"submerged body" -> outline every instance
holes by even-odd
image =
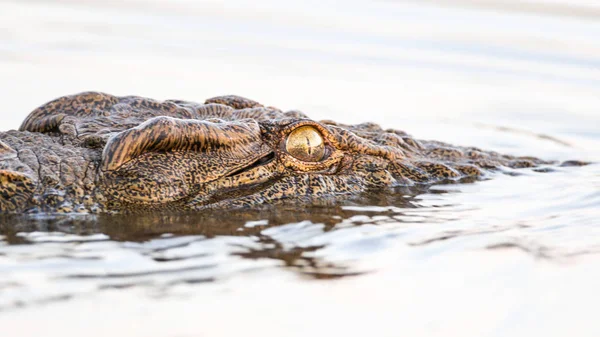
[[[89,92],[59,98],[33,111],[19,129],[0,133],[0,212],[80,212],[84,213],[131,212],[158,210],[193,210],[252,206],[289,198],[305,200],[360,193],[368,190],[480,177],[485,171],[504,167],[517,168],[552,164],[532,157],[515,157],[468,147],[459,147],[439,142],[417,140],[398,130],[385,130],[374,124],[344,125],[329,121],[315,122],[299,111],[282,111],[239,96],[222,96],[209,99],[203,104],[176,100],[160,101],[133,96],[117,97],[103,93]]]

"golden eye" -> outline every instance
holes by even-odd
[[[317,129],[311,126],[303,126],[296,129],[289,134],[286,143],[286,149],[288,153],[299,160],[311,162],[317,162],[322,160],[325,154],[325,147],[323,139],[321,135]]]

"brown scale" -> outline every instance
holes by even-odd
[[[31,176],[17,172],[5,170],[0,170],[0,212],[7,213],[19,212],[26,203],[32,198],[35,188],[35,183]]]
[[[452,167],[456,170],[460,172],[463,176],[468,177],[478,177],[484,174],[482,172],[477,166],[469,164],[456,164]]]
[[[436,177],[437,179],[442,180],[448,178],[457,178],[461,176],[459,172],[452,168],[442,163],[436,162],[427,162],[421,161],[415,163],[416,166],[425,171],[432,177]]]
[[[241,97],[233,95],[228,95],[224,96],[221,96],[210,98],[205,101],[205,104],[216,103],[225,105],[231,107],[235,109],[244,109],[249,108],[262,107],[263,105],[255,101]]]
[[[399,161],[395,161],[388,165],[388,169],[395,175],[399,177],[403,178],[407,181],[413,183],[426,183],[432,181],[435,177],[432,178],[427,172],[418,167],[412,165],[408,163],[404,163]]]
[[[428,158],[444,160],[454,160],[464,158],[464,154],[461,150],[445,147],[438,147],[430,149],[423,152]]]
[[[403,131],[382,128],[374,123],[347,125],[331,121],[314,121],[298,110],[282,111],[239,96],[221,96],[207,99],[204,104],[181,100],[160,101],[136,96],[119,97],[97,92],[87,92],[58,98],[36,109],[25,119],[19,131],[0,132],[0,213],[31,212],[100,213],[193,210],[248,207],[290,198],[310,203],[341,195],[351,195],[400,185],[429,184],[442,181],[481,176],[486,171],[501,167],[524,168],[551,164],[533,157],[514,157],[473,148],[459,147],[439,142],[414,139]],[[565,166],[584,165],[577,161],[568,161]]]

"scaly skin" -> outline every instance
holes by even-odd
[[[484,172],[504,166],[513,168],[532,167],[550,163],[531,157],[514,157],[472,148],[451,146],[440,142],[416,140],[399,130],[383,130],[376,124],[344,125],[329,121],[315,122],[299,111],[284,112],[238,96],[225,96],[208,99],[204,104],[174,100],[162,102],[134,96],[117,97],[102,93],[89,92],[59,98],[36,109],[24,121],[19,131],[0,132],[0,213],[39,212],[139,212],[155,210],[192,210],[246,207],[291,198],[306,201],[402,185],[427,184],[470,177],[480,177]]]

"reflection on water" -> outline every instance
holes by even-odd
[[[134,287],[145,287],[167,297],[171,288],[180,284],[215,282],[258,270],[276,268],[314,279],[330,279],[361,275],[375,271],[376,267],[360,262],[385,251],[392,245],[406,245],[412,249],[404,257],[418,262],[435,254],[443,254],[458,250],[519,250],[536,258],[564,262],[577,256],[600,253],[600,228],[597,224],[600,180],[597,164],[585,167],[562,169],[547,174],[524,170],[515,176],[498,174],[488,181],[472,184],[456,184],[440,185],[419,191],[390,191],[359,196],[352,199],[298,209],[297,205],[284,204],[261,209],[165,215],[117,216],[70,215],[29,217],[9,216],[2,218],[0,232],[3,236],[0,272],[3,277],[1,286],[0,311],[13,310],[55,301],[65,301],[82,294]],[[588,181],[589,187],[569,186],[572,174]],[[528,181],[527,189],[518,188],[524,178]],[[543,202],[530,199],[540,195],[547,195]]]
[[[0,216],[0,334],[11,336],[54,335],[71,336],[175,336],[261,334],[267,336],[316,335],[490,335],[600,336],[594,308],[600,297],[597,287],[600,274],[600,139],[599,88],[600,82],[598,6],[585,1],[347,1],[343,7],[333,1],[284,2],[278,1],[65,1],[0,1],[0,103],[1,129],[15,128],[31,109],[57,96],[86,90],[200,101],[209,96],[236,93],[286,109],[299,108],[315,119],[332,119],[348,123],[371,121],[425,138],[559,161],[575,159],[592,161],[591,166],[494,171],[485,180],[375,193],[309,206],[289,203],[252,210],[144,216]],[[98,325],[95,316],[111,323]]]
[[[11,216],[2,219],[2,233],[6,242],[18,246],[8,247],[4,251],[10,259],[19,260],[25,269],[35,269],[48,263],[60,261],[61,267],[52,269],[53,278],[69,283],[76,279],[82,285],[98,289],[139,285],[166,287],[179,283],[191,283],[208,282],[250,269],[278,266],[315,278],[331,278],[356,275],[363,271],[352,268],[351,261],[359,258],[370,249],[377,249],[383,242],[396,236],[393,228],[405,219],[415,224],[436,221],[410,212],[419,208],[414,196],[402,194],[387,194],[361,198],[359,202],[370,206],[351,206],[354,202],[347,200],[343,205],[314,206],[299,210],[292,205],[268,206],[261,210],[232,211],[225,214],[221,211],[197,214],[122,216],[41,216],[36,218]],[[340,259],[330,254],[323,256],[320,251],[343,245],[347,257]],[[23,298],[16,294],[18,298],[4,298],[3,309],[25,305]],[[73,289],[55,280],[56,289],[62,289],[62,296],[53,295],[49,298],[69,298]],[[50,294],[45,294],[40,298],[34,297],[30,299],[35,304]],[[25,286],[14,280],[8,283],[14,286]],[[12,266],[1,271],[7,274],[14,270]]]

